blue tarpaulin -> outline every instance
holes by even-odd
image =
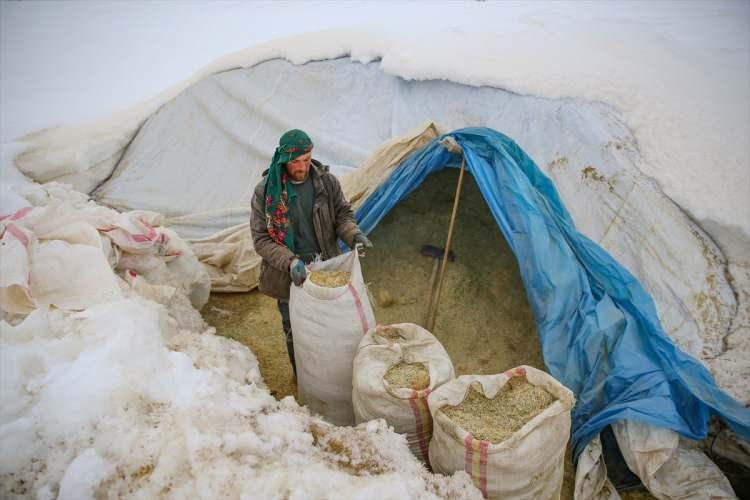
[[[630,419],[670,429],[688,438],[701,439],[706,436],[709,416],[718,414],[743,440],[750,441],[750,411],[719,388],[708,371],[696,360],[676,347],[662,329],[653,300],[636,279],[601,247],[577,231],[552,182],[512,140],[499,132],[485,128],[467,128],[448,133],[463,149],[467,170],[473,175],[494,218],[516,257],[536,324],[545,362],[549,373],[574,392],[578,401],[572,411],[572,443],[575,460],[587,444],[607,425],[623,419]],[[446,149],[438,138],[403,161],[355,213],[359,225],[368,234],[397,203],[421,185],[427,176],[444,168],[460,166],[461,156]]]

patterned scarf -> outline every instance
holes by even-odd
[[[279,145],[276,149],[271,162],[264,189],[266,226],[269,234],[274,241],[294,251],[293,233],[289,229],[288,207],[295,195],[291,182],[287,182],[288,176],[284,165],[294,159],[311,151],[313,147],[312,141],[306,133],[296,128],[283,134],[279,141]]]

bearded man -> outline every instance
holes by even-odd
[[[270,165],[255,188],[251,206],[250,226],[255,250],[262,258],[259,282],[259,291],[276,299],[286,340],[289,358],[296,375],[292,330],[289,313],[290,283],[301,287],[307,276],[305,265],[318,258],[325,260],[341,254],[338,238],[353,249],[358,243],[369,249],[373,245],[356,224],[349,202],[344,197],[339,181],[329,171],[329,167],[312,158],[313,143],[305,132],[296,129],[286,132],[281,136]]]

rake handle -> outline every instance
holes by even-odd
[[[461,166],[459,177],[457,184],[452,213],[449,225],[447,240],[445,246],[444,255],[441,264],[438,288],[434,306],[431,314],[427,322],[426,329],[432,331],[435,323],[444,283],[444,279],[448,260],[448,255],[450,251],[454,226],[458,208],[463,180],[465,169],[465,159],[463,156]]]

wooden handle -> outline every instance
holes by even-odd
[[[425,315],[423,322],[423,326],[427,329],[427,325],[430,319],[432,311],[434,294],[435,280],[437,276],[438,266],[439,262],[438,259],[433,257],[433,264],[429,282],[429,290],[427,302],[427,307]]]
[[[448,255],[450,251],[454,225],[457,213],[465,168],[465,158],[462,158],[461,167],[454,200],[453,209],[449,225],[448,234],[444,254],[441,265],[440,276],[437,294],[430,318],[428,319],[426,329],[432,332],[436,320],[438,309],[443,287],[446,268],[448,260]]]

